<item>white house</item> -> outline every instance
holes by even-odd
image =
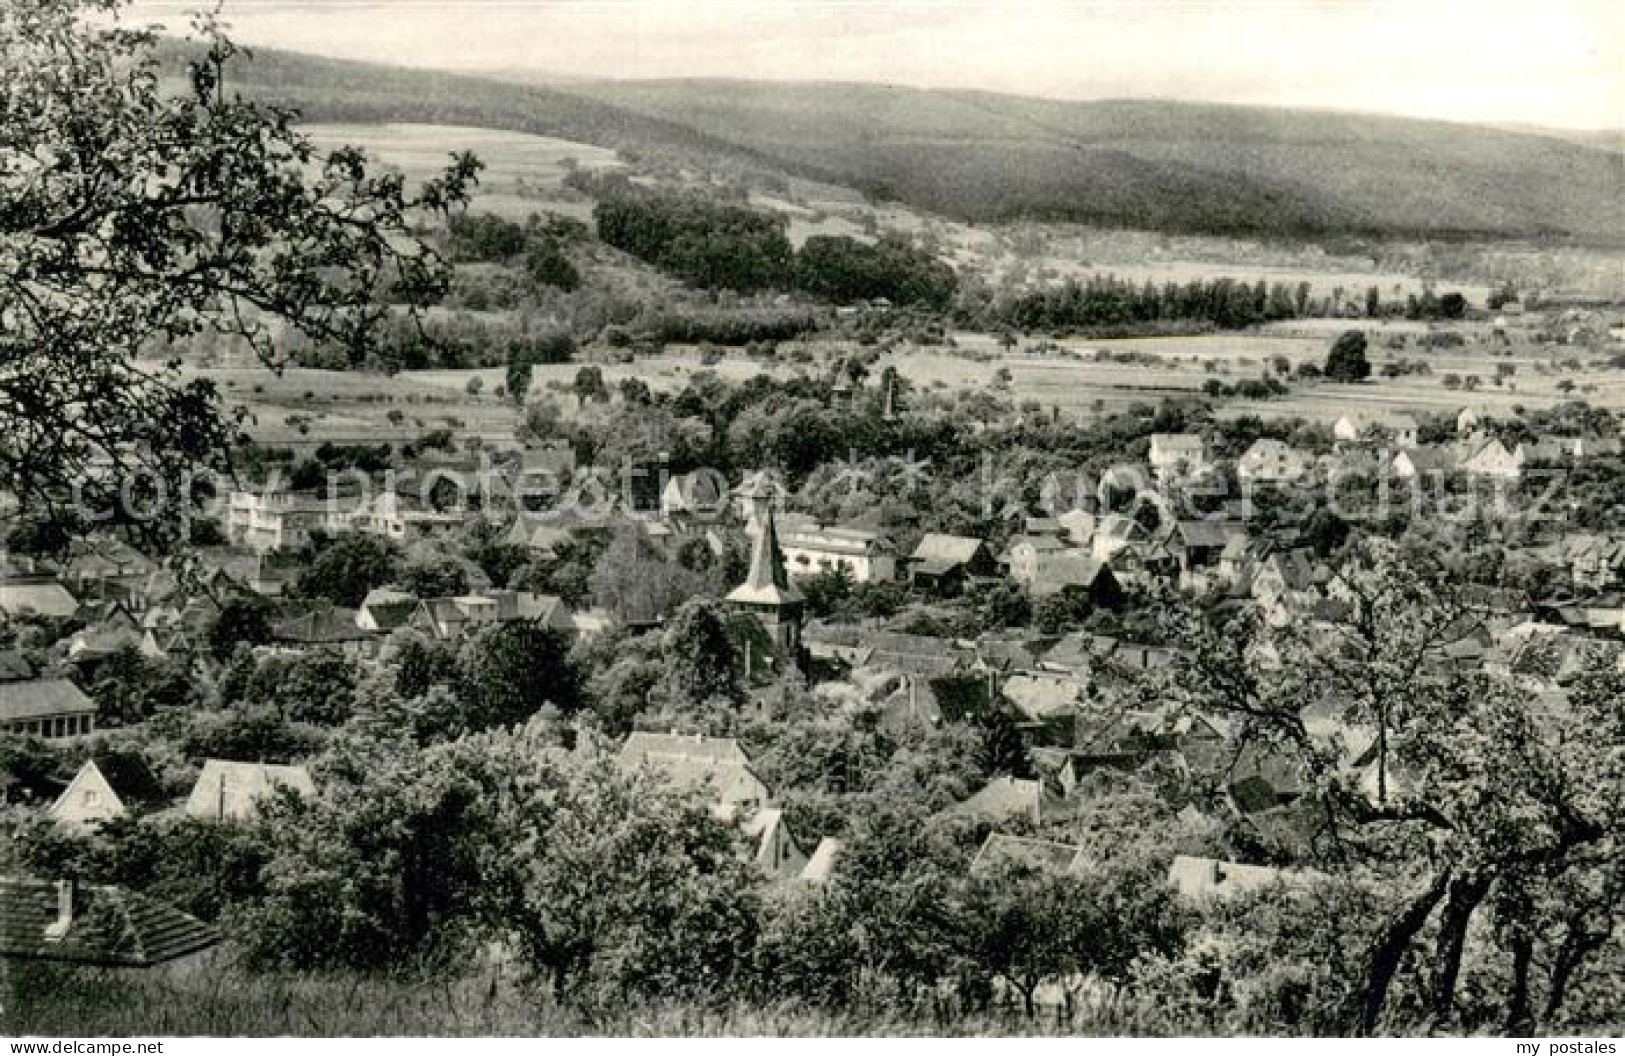
[[[315,496],[264,489],[237,490],[230,494],[225,519],[225,533],[233,543],[250,547],[259,552],[298,548],[309,542],[312,532],[330,528],[329,510],[326,501]]]
[[[1475,442],[1465,449],[1459,466],[1463,472],[1478,476],[1497,479],[1516,480],[1522,475],[1523,451],[1509,451],[1500,440],[1492,438],[1482,442]]]
[[[1342,416],[1334,423],[1333,432],[1335,439],[1349,443],[1368,442],[1384,433],[1396,447],[1411,448],[1418,446],[1418,425],[1415,419],[1407,415],[1356,412]]]
[[[185,812],[190,816],[217,821],[250,819],[258,813],[261,804],[284,788],[308,798],[316,795],[315,783],[306,767],[208,759],[186,803]]]
[[[878,531],[848,527],[826,527],[814,525],[785,530],[779,533],[779,542],[787,573],[792,579],[808,577],[844,568],[856,583],[891,582],[896,576],[895,549],[890,539]]]
[[[1271,439],[1258,439],[1244,452],[1237,462],[1237,478],[1245,482],[1270,483],[1287,483],[1301,478],[1308,471],[1308,459],[1283,441]]]
[[[1190,475],[1206,468],[1206,451],[1204,442],[1201,437],[1193,434],[1159,434],[1151,435],[1148,459],[1155,472],[1162,477]]]

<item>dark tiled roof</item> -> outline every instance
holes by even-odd
[[[163,963],[214,946],[219,940],[218,932],[195,918],[168,905],[126,889],[110,886],[83,886],[74,894],[74,919],[58,941],[47,941],[46,932],[58,920],[59,892],[54,882],[0,877],[0,956],[50,960],[109,966],[144,967]]]

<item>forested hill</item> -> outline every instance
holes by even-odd
[[[1582,237],[1625,238],[1625,161],[1620,154],[1540,135],[1441,122],[1327,112],[1156,101],[1068,102],[974,92],[927,91],[873,85],[692,81],[575,83],[569,90],[652,116],[666,117],[781,159],[816,162],[853,185],[884,189],[915,206],[981,218],[1024,214],[1177,229],[1511,235],[1559,234]]]
[[[916,207],[972,220],[1035,217],[1174,231],[1282,235],[1548,237],[1625,244],[1625,156],[1546,135],[1432,121],[1279,109],[1149,101],[1067,102],[972,92],[930,91],[874,85],[711,80],[520,83],[258,50],[235,76],[243,93],[297,106],[312,120],[444,122],[543,134],[624,150],[675,154],[687,161],[779,171],[848,185]]]

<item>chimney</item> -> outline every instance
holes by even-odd
[[[43,939],[47,943],[60,942],[66,935],[74,921],[74,912],[77,884],[72,878],[58,880],[55,884],[58,906],[56,920],[45,927]]]

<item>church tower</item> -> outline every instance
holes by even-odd
[[[741,496],[748,502],[751,524],[755,527],[750,566],[746,580],[728,595],[726,600],[738,609],[752,614],[764,627],[779,653],[791,664],[799,663],[805,598],[790,584],[778,542],[772,506],[772,489],[759,479],[756,487],[747,489]]]

